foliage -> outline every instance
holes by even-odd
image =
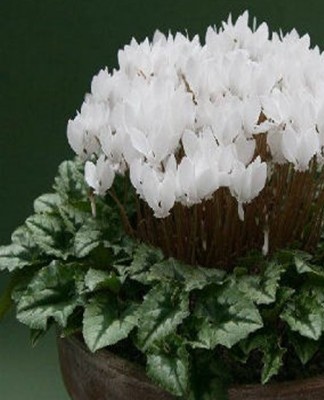
[[[64,336],[81,331],[88,348],[93,352],[128,338],[133,345],[147,357],[147,374],[159,385],[176,396],[186,399],[199,399],[226,398],[224,383],[231,384],[237,377],[235,368],[240,365],[264,383],[279,374],[288,354],[293,353],[305,365],[321,350],[324,327],[324,269],[321,264],[323,251],[322,241],[314,255],[292,250],[281,251],[267,258],[260,255],[248,255],[240,261],[232,273],[185,264],[172,258],[166,258],[160,250],[137,241],[123,234],[117,207],[110,198],[104,200],[96,199],[96,217],[90,203],[78,162],[69,161],[62,164],[55,182],[55,193],[40,196],[34,203],[35,212],[12,236],[12,243],[0,248],[0,269],[12,272],[12,279],[7,291],[0,298],[0,316],[9,307],[11,297],[16,306],[18,319],[31,328],[32,343],[36,343],[54,323]],[[133,210],[128,208],[130,219]]]
[[[127,337],[134,327],[138,325],[138,307],[134,305],[131,305],[122,310],[118,306],[117,300],[115,296],[101,294],[92,298],[85,308],[83,323],[83,333],[84,339],[90,350],[93,352],[101,348],[114,344]]]

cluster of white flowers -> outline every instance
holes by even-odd
[[[267,132],[267,144],[274,163],[292,163],[296,170],[305,170],[314,156],[322,160],[322,148],[324,144],[324,57],[317,47],[311,49],[309,35],[300,37],[295,30],[286,35],[274,33],[270,37],[267,24],[263,23],[255,30],[248,26],[248,13],[244,12],[233,25],[231,18],[218,29],[209,27],[203,46],[196,35],[192,40],[178,32],[175,36],[156,32],[151,43],[147,38],[141,44],[134,40],[118,53],[119,69],[109,73],[106,68],[93,78],[91,89],[75,118],[69,121],[67,134],[70,145],[85,161],[85,178],[96,194],[104,195],[113,183],[115,175],[129,171],[130,179],[139,196],[149,204],[157,217],[166,217],[176,201],[189,206],[209,197],[220,187],[228,187],[240,205],[251,201],[264,188],[270,168],[255,152],[257,136]]]

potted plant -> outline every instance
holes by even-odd
[[[40,196],[34,203],[34,214],[12,234],[12,243],[0,248],[0,270],[8,270],[13,278],[2,297],[0,315],[14,302],[18,320],[30,327],[34,343],[54,325],[57,329],[62,371],[70,394],[75,400],[106,399],[242,399],[321,399],[324,388],[323,371],[324,290],[324,249],[322,235],[324,203],[323,156],[324,134],[324,59],[318,48],[310,48],[309,36],[300,37],[295,30],[286,35],[274,33],[270,36],[266,23],[250,29],[247,11],[233,24],[231,18],[218,29],[208,28],[204,45],[197,37],[155,33],[153,40],[138,43],[134,40],[118,54],[119,70],[103,70],[95,77],[79,113],[68,124],[68,140],[77,157],[61,164],[51,193]]]

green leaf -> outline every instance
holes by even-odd
[[[264,329],[260,330],[262,331],[258,331],[252,334],[244,340],[241,341],[238,346],[243,352],[246,356],[249,356],[251,351],[258,349],[262,349],[266,346],[268,342],[271,337],[271,332],[270,335],[267,331],[265,334]]]
[[[78,202],[85,199],[87,196],[87,189],[83,173],[83,166],[80,161],[74,160],[76,161],[65,161],[59,166],[58,175],[55,180],[54,188],[61,197],[61,198],[69,203]]]
[[[263,356],[262,360],[263,364],[261,379],[262,384],[266,383],[275,375],[277,375],[280,369],[283,364],[283,356],[287,350],[280,347],[276,341],[273,341],[269,341],[266,346],[263,347]]]
[[[25,248],[16,244],[12,244],[7,246],[0,246],[0,271],[6,269],[10,272],[19,269],[23,268],[31,263],[30,256],[28,252]]]
[[[138,242],[136,240],[132,239],[128,236],[122,235],[119,240],[115,243],[111,243],[109,247],[113,252],[114,255],[116,259],[116,261],[120,261],[120,258],[125,261],[125,260],[132,261],[135,252],[138,248],[140,246]]]
[[[0,271],[6,269],[10,272],[15,271],[13,270],[21,269],[29,265],[38,264],[44,262],[45,257],[41,252],[39,246],[37,246],[31,233],[25,225],[23,225],[16,230],[12,235],[12,244],[5,246],[0,246]]]
[[[238,289],[247,295],[251,300],[257,304],[269,304],[273,303],[276,299],[277,290],[279,287],[280,278],[286,269],[286,266],[279,264],[275,262],[270,262],[267,266],[265,270],[262,275],[256,276],[248,276],[244,275],[236,278],[235,282],[233,283],[238,285]]]
[[[305,289],[307,290],[311,290],[311,293],[312,291],[314,297],[316,297],[318,303],[320,303],[324,308],[324,289],[322,281],[320,280],[316,283],[318,283],[317,286],[313,280],[309,280],[311,281],[305,283]]]
[[[263,353],[262,359],[263,367],[261,373],[261,380],[263,384],[269,381],[272,377],[278,373],[283,363],[283,356],[287,350],[280,346],[277,335],[270,331],[266,331],[262,330],[261,332],[257,332],[253,334],[244,341],[240,343],[239,347],[247,357],[244,362],[247,361],[251,351],[257,350]]]
[[[116,300],[115,296],[103,295],[98,295],[92,299],[85,309],[83,323],[83,335],[86,343],[90,350],[90,351],[94,352],[99,349],[112,345],[127,337],[137,324],[138,322],[138,307],[133,305],[120,312]]]
[[[61,218],[66,230],[74,235],[86,222],[90,215],[91,217],[90,205],[88,202],[84,202],[76,203],[76,201],[73,205],[66,203],[62,203],[58,210]]]
[[[61,327],[65,327],[67,322],[67,318],[72,314],[76,307],[83,304],[83,284],[84,274],[78,267],[70,264],[66,265],[59,264],[58,262],[53,262],[36,273],[29,284],[26,289],[20,292],[17,307],[17,317],[19,321],[27,325],[32,329],[36,329],[45,330],[49,319],[55,320]]]
[[[148,349],[155,342],[161,340],[175,331],[178,326],[189,314],[189,298],[187,294],[170,284],[162,284],[154,287],[145,297],[140,310],[140,318],[138,332],[138,345],[144,350]]]
[[[133,260],[131,264],[127,269],[127,274],[133,279],[145,284],[148,283],[147,276],[147,272],[151,267],[151,266],[164,259],[164,255],[163,255],[162,251],[157,248],[152,247],[145,244],[139,244],[136,248],[133,256]]]
[[[260,314],[254,303],[243,294],[235,288],[227,286],[221,288],[217,287],[213,287],[198,296],[195,311],[195,315],[199,318],[200,322],[197,338],[197,342],[193,343],[194,347],[200,347],[209,349],[213,349],[218,345],[222,345],[230,348],[241,340],[245,338],[251,333],[261,328],[263,324]]]
[[[59,195],[56,193],[50,193],[48,194],[44,194],[37,198],[34,202],[34,209],[35,213],[57,213],[58,211],[58,207],[60,206],[61,202]]]
[[[289,336],[290,343],[292,343],[298,357],[303,365],[307,364],[312,358],[319,349],[320,345],[319,341],[312,340],[299,335],[296,335],[291,333]]]
[[[319,339],[322,333],[324,325],[324,311],[323,306],[314,292],[311,290],[303,290],[291,298],[287,303],[280,317],[283,320],[289,325],[290,329],[310,339],[317,340]]]
[[[177,396],[184,396],[188,393],[189,379],[189,356],[187,351],[183,345],[176,345],[175,348],[168,351],[165,349],[158,353],[148,354],[147,359],[147,374],[151,379],[163,388]]]
[[[314,277],[319,277],[324,278],[324,268],[316,265],[312,265],[310,262],[310,256],[307,252],[304,256],[304,252],[300,254],[295,256],[294,259],[296,269],[299,274],[303,274],[306,273],[316,276]]]
[[[71,241],[72,235],[67,232],[61,220],[58,216],[50,214],[37,214],[30,217],[26,220],[26,225],[30,232],[36,244],[42,251],[48,255],[63,259],[67,259],[69,255],[73,254],[71,246]]]
[[[91,213],[91,207],[89,202],[85,195],[80,193],[80,197],[78,198],[70,199],[65,196],[61,197],[59,193],[48,193],[50,194],[45,194],[36,199],[34,203],[34,209],[36,214],[54,214],[60,217],[64,225],[66,230],[74,234],[76,230],[80,228]]]
[[[107,288],[114,293],[118,293],[121,285],[120,280],[116,277],[115,273],[98,270],[90,268],[87,273],[85,279],[85,284],[88,289],[92,292],[96,290],[101,289]]]
[[[103,233],[101,224],[93,218],[86,220],[86,222],[77,232],[74,239],[74,250],[76,257],[81,258],[86,256],[93,250],[100,245],[102,238]]]
[[[170,258],[152,266],[152,268],[147,272],[145,272],[145,279],[149,282],[158,281],[167,281],[180,283],[184,286],[184,290],[189,292],[195,289],[201,289],[208,285],[215,283],[221,284],[224,280],[225,272],[217,269],[210,269],[199,267],[195,267],[184,264],[172,258]]]
[[[278,289],[277,293],[277,297],[274,309],[275,308],[278,310],[282,309],[286,304],[294,295],[296,292],[296,290],[291,288],[287,286],[281,285]]]

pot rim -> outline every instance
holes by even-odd
[[[109,357],[109,368],[115,370],[115,371],[144,382],[154,383],[147,376],[144,368],[140,365],[126,359],[110,351],[106,348],[101,349],[94,352],[90,351],[82,338],[75,334],[68,337],[60,337],[59,335],[59,340],[65,340],[70,342],[74,346],[79,348],[87,357],[96,358],[106,362]]]
[[[264,384],[259,383],[236,385],[230,386],[228,390],[230,400],[242,400],[245,396],[249,399],[255,398],[256,400],[277,398],[276,399],[287,398],[292,399],[295,397],[281,397],[288,396],[295,392],[296,399],[309,398],[311,397],[301,397],[313,392],[320,393],[324,396],[324,373],[314,377]],[[156,387],[161,390],[165,390],[158,386],[147,376],[144,368],[140,365],[126,359],[110,351],[106,348],[101,349],[93,353],[89,350],[81,337],[75,334],[68,337],[62,337],[58,336],[58,340],[63,340],[68,342],[74,347],[76,347],[84,353],[87,358],[96,359],[108,364],[110,370],[113,370],[128,377]],[[320,397],[314,397],[315,400]],[[109,363],[106,362],[109,358]]]

